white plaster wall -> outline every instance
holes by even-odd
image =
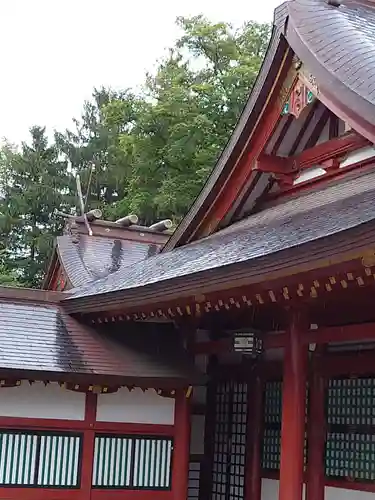
[[[339,488],[327,487],[325,489],[325,500],[375,500],[375,493],[353,490],[347,490]]]
[[[261,500],[278,500],[279,488],[279,481],[277,480],[267,479],[263,478],[262,481]]]
[[[204,439],[205,419],[205,415],[192,415],[191,420],[191,433],[190,450],[190,454],[196,455],[204,454]]]
[[[348,490],[340,488],[325,487],[325,500],[375,500],[375,493],[372,493],[354,490]],[[262,491],[261,500],[278,500],[279,488],[279,480],[262,479]],[[305,486],[304,488],[302,499],[305,499]]]
[[[170,425],[174,425],[174,399],[159,396],[154,390],[148,390],[144,392],[140,389],[135,389],[131,391],[125,388],[122,388],[115,393],[98,395],[97,416],[97,421],[132,423],[159,424]]]
[[[266,479],[262,479],[262,488],[261,499],[264,500],[278,500],[279,496],[279,480]],[[306,499],[305,498],[305,485],[303,485],[302,500]]]
[[[24,381],[20,386],[8,388],[0,387],[0,416],[9,417],[36,418],[64,419],[71,420],[84,420],[85,408],[85,394],[71,391],[62,388],[56,383],[51,383],[46,386],[41,382],[36,382],[31,385]]]

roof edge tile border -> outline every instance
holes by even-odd
[[[38,289],[22,288],[0,286],[0,300],[6,300],[10,301],[21,300],[39,302],[44,302],[57,304],[61,302],[67,296],[61,292]]]

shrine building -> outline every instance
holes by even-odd
[[[375,306],[375,66],[375,0],[289,0],[276,9],[271,40],[259,76],[230,139],[197,199],[173,234],[164,221],[148,228],[137,225],[133,215],[114,223],[95,219],[92,213],[67,220],[65,232],[57,240],[42,290],[0,288],[0,500],[25,500],[375,500]]]

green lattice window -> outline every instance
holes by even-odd
[[[328,428],[326,444],[326,475],[331,477],[346,478],[359,481],[375,481],[375,378],[359,378],[357,379],[331,379],[328,384],[327,395],[327,404],[326,408]]]
[[[79,488],[80,478],[80,466],[82,439],[80,435],[64,433],[27,432],[21,431],[1,431],[0,436],[0,486],[72,488]]]
[[[92,485],[96,488],[123,489],[138,489],[169,490],[171,486],[171,467],[173,443],[172,438],[151,436],[145,437],[102,435],[96,435],[95,444]]]
[[[248,391],[246,383],[231,380],[218,384],[216,389],[215,404],[215,416],[214,449],[212,469],[212,500],[236,500],[243,499],[244,495],[245,472],[246,439],[247,417],[247,395]]]
[[[266,470],[279,470],[280,466],[281,448],[281,434],[282,412],[282,381],[269,381],[265,383],[264,406],[264,429],[263,438],[262,461],[262,468]],[[304,459],[305,467],[307,462],[307,435],[305,431]],[[306,389],[306,421],[307,423],[308,400],[308,386]]]
[[[270,470],[278,470],[280,466],[281,436],[282,402],[282,381],[269,381],[265,383],[264,406],[264,430],[263,439],[262,462],[263,469]]]

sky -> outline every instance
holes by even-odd
[[[93,88],[103,86],[122,89],[141,85],[146,72],[154,70],[158,61],[179,35],[175,22],[176,17],[202,14],[214,21],[226,21],[238,26],[247,20],[271,21],[274,9],[282,0],[104,0],[0,0],[0,17],[1,21],[0,38],[2,70],[0,80],[0,135],[15,143],[27,139],[29,128],[33,125],[46,126],[50,135],[54,129],[62,131],[71,125],[73,117],[79,117],[84,100],[89,99]]]

